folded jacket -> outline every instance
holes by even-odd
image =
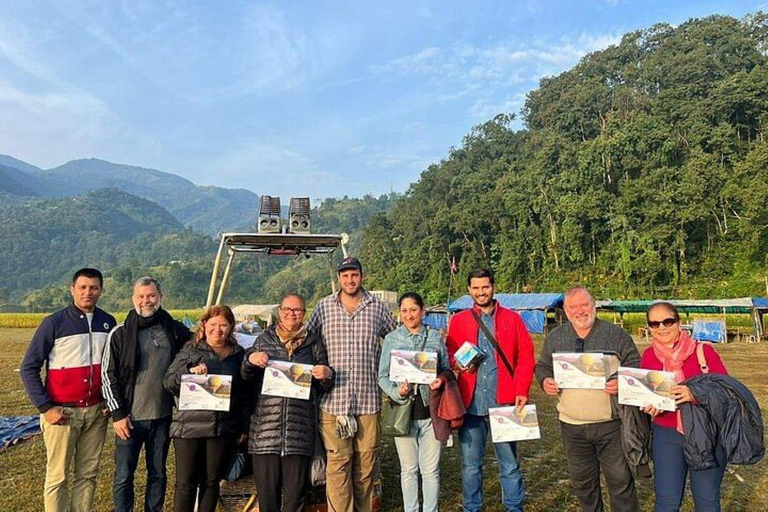
[[[447,370],[440,373],[438,377],[443,381],[443,385],[437,390],[430,390],[430,398],[429,405],[435,438],[439,441],[447,441],[451,434],[452,430],[457,429],[463,424],[463,417],[466,412],[459,390],[458,383],[455,376],[451,370]]]

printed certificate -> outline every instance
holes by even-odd
[[[312,377],[311,373],[313,365],[274,360],[269,360],[265,370],[262,388],[262,394],[267,395],[309,400],[310,396]]]
[[[509,406],[493,408],[489,408],[489,419],[491,426],[492,441],[495,443],[504,442],[540,439],[540,433],[536,409],[536,405],[525,405],[522,411],[518,412],[516,406]]]
[[[230,397],[232,381],[232,376],[211,374],[203,375],[187,374],[182,375],[178,406],[178,410],[197,410],[230,411]]]
[[[676,385],[674,373],[657,370],[650,370],[620,366],[618,376],[618,398],[620,404],[642,407],[649,405],[665,411],[676,411],[675,399],[670,394],[671,387]]]
[[[605,358],[603,353],[553,353],[554,378],[559,388],[592,389],[604,389],[606,382]]]
[[[419,384],[428,384],[436,378],[437,372],[437,352],[410,351],[404,350],[391,350],[390,369],[389,377],[391,381],[399,383],[405,382]]]

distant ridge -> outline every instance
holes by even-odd
[[[15,168],[0,165],[0,191],[15,196],[28,197],[32,197],[40,195],[35,189],[35,179],[29,175]]]
[[[118,164],[95,158],[74,160],[53,168],[45,170],[7,155],[0,155],[0,165],[22,172],[25,179],[20,179],[9,173],[8,176],[14,183],[0,189],[12,195],[50,196],[76,196],[92,190],[107,188],[116,188],[137,196],[153,201],[170,212],[184,225],[210,235],[227,230],[245,229],[254,225],[258,214],[259,198],[255,193],[244,189],[233,189],[211,186],[199,186],[184,178],[174,174],[154,169],[122,164]]]

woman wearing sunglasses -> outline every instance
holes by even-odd
[[[685,438],[679,406],[676,412],[663,411],[647,405],[644,409],[653,419],[653,442],[654,484],[656,500],[655,512],[678,511],[682,503],[687,475],[690,474],[690,483],[696,512],[720,511],[720,486],[725,470],[725,455],[720,447],[716,448],[717,467],[700,470],[689,468],[684,455]],[[677,385],[671,387],[670,392],[678,405],[695,400],[689,388],[681,383],[694,376],[703,373],[697,355],[697,342],[685,331],[681,329],[679,313],[671,303],[658,302],[652,305],[646,314],[647,322],[652,338],[652,344],[642,355],[641,368],[674,372]],[[711,346],[703,344],[703,354],[710,373],[728,374],[721,359]]]

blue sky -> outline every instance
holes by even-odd
[[[31,1],[0,2],[0,151],[46,169],[74,159],[93,157],[173,172],[200,184],[248,188],[259,194],[323,197],[404,191],[430,163],[438,163],[475,126],[501,112],[519,112],[528,91],[537,87],[540,78],[570,69],[585,54],[618,43],[623,33],[663,22],[678,24],[689,18],[718,14],[737,16],[767,8],[762,1],[646,1],[642,0],[406,2],[258,1]]]

